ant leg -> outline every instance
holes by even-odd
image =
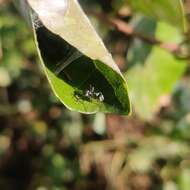
[[[63,61],[60,62],[58,67],[55,71],[56,76],[57,75],[61,73],[60,72],[64,70],[67,66],[75,60],[81,57],[82,55],[79,51],[75,51],[67,60],[63,62]]]

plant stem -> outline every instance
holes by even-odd
[[[170,52],[180,56],[181,53],[182,55],[182,50],[179,44],[177,44],[169,42],[163,42],[153,37],[147,36],[139,32],[135,31],[135,29],[127,23],[122,20],[118,18],[109,17],[106,15],[102,13],[99,13],[91,11],[87,11],[87,14],[95,17],[102,22],[103,22],[109,26],[113,27],[118,31],[122,33],[127,36],[131,36],[135,38],[139,39],[145,42],[150,44],[159,46],[161,48],[165,49]]]

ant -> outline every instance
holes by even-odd
[[[77,101],[79,101],[81,97],[83,99],[89,100],[93,98],[99,100],[101,102],[105,101],[104,100],[104,94],[103,96],[102,92],[95,92],[95,90],[94,86],[90,85],[90,88],[86,90],[84,94],[79,93],[75,92],[74,96],[76,97]]]
[[[105,101],[104,100],[104,97],[102,93],[103,92],[95,92],[95,90],[94,86],[90,85],[90,88],[85,91],[85,97],[90,99],[93,98],[97,99],[101,102]]]

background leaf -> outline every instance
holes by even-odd
[[[129,69],[127,73],[127,79],[128,79],[131,97],[136,111],[143,117],[150,118],[157,109],[159,104],[159,99],[162,95],[166,95],[167,93],[171,92],[174,87],[177,80],[181,77],[185,70],[186,66],[186,61],[180,60],[165,50],[158,47],[153,47],[150,45],[136,39],[135,39],[131,46],[127,57],[129,62]],[[146,18],[139,19],[141,20],[136,19],[136,29],[146,34],[146,30],[150,31],[146,35],[154,36],[158,39],[169,42],[180,43],[182,40],[182,36],[177,29],[163,22],[157,22],[150,20]]]
[[[165,21],[175,26],[177,26],[181,29],[184,30],[185,26],[185,19],[183,7],[182,2],[182,0],[153,0],[155,1],[149,0],[127,0],[127,3],[131,6],[133,10],[141,13],[146,15],[147,16],[163,21]]]

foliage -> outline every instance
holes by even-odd
[[[135,39],[130,48],[128,54],[128,59],[130,70],[125,74],[128,79],[130,89],[131,97],[134,101],[135,108],[138,113],[142,115],[142,117],[147,118],[151,117],[152,113],[156,110],[159,103],[159,99],[162,95],[166,95],[171,92],[176,82],[183,74],[187,66],[186,60],[181,60],[170,53],[166,51],[159,47],[154,47],[139,40],[140,39]],[[154,36],[158,39],[164,41],[175,43],[181,43],[183,39],[181,34],[177,29],[166,23],[162,22],[157,22],[141,17],[140,20],[137,17],[134,22],[136,27],[138,31],[145,33],[149,33],[149,36]],[[139,73],[141,74],[139,78]]]

